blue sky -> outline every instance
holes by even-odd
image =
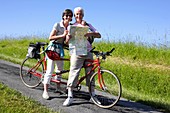
[[[73,10],[75,7],[80,6],[85,9],[85,15],[84,19],[91,24],[102,34],[102,38],[106,40],[123,41],[133,41],[146,43],[150,43],[163,44],[168,45],[170,41],[170,10],[169,3],[170,5],[170,0],[1,0],[0,7],[0,39],[6,36],[10,36],[15,37],[29,35],[43,35],[48,36],[55,22],[61,22],[61,15],[64,9],[69,8]],[[74,23],[74,17],[72,21]]]

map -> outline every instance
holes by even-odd
[[[70,26],[70,28],[69,32],[72,37],[69,41],[69,49],[70,55],[74,53],[74,54],[79,55],[87,55],[87,39],[84,35],[88,32],[88,27],[71,26]]]

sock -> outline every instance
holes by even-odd
[[[73,93],[72,88],[69,87],[68,90],[68,97],[73,97]]]

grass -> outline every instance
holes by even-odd
[[[104,64],[104,67],[108,67],[119,76],[121,83],[122,81],[123,91],[123,96],[129,99],[144,103],[159,108],[163,108],[169,110],[170,104],[170,83],[169,85],[170,78],[169,74],[170,76],[169,60],[170,50],[169,48],[147,47],[143,45],[136,45],[133,43],[107,43],[103,42],[105,43],[97,43],[96,46],[100,48],[98,49],[105,50],[109,48],[114,47],[116,48],[112,58],[108,58],[108,61]]]
[[[35,101],[29,98],[22,96],[21,93],[18,92],[14,90],[9,88],[3,84],[1,82],[0,85],[0,95],[1,93],[0,100],[1,100],[0,103],[0,113],[58,113],[56,112],[55,112]]]
[[[170,66],[169,68],[170,62],[170,58],[169,60],[170,53],[170,49],[165,47],[150,47],[140,44],[136,45],[135,43],[131,42],[125,42],[127,43],[120,42],[116,43],[112,42],[111,43],[107,42],[97,42],[93,44],[96,48],[96,50],[106,51],[111,50],[113,46],[114,47],[116,48],[111,57],[108,57],[105,62],[102,63],[102,65],[105,69],[109,69],[115,73],[119,77],[122,84],[123,90],[123,97],[132,100],[146,104],[169,111],[170,111],[170,83],[169,85],[170,77]],[[40,41],[47,42],[49,41],[42,38],[21,38],[17,40],[15,39],[6,39],[0,40],[0,59],[11,61],[15,63],[21,64],[27,53],[27,49],[30,42],[35,42]],[[65,66],[67,68],[69,67],[69,63],[66,63]],[[68,52],[66,52],[66,57],[68,57]]]

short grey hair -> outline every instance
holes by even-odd
[[[80,7],[76,7],[74,10],[74,15],[75,13],[76,12],[80,10],[81,11],[83,16],[84,16],[84,9]]]

